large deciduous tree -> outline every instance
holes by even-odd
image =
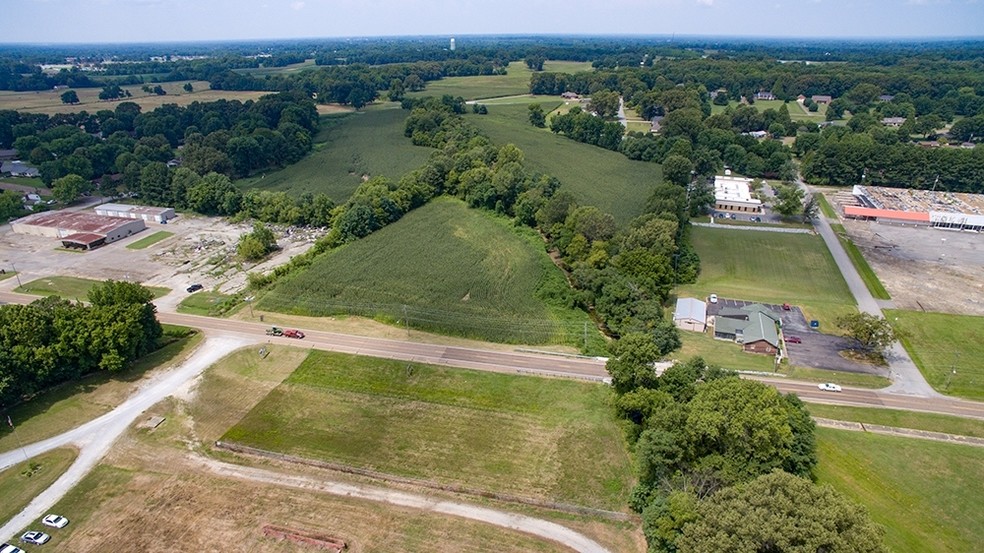
[[[827,485],[818,486],[805,479],[778,470],[748,483],[722,490],[702,501],[696,508],[696,519],[682,524],[682,533],[673,545],[678,553],[819,553],[883,553],[887,551],[882,542],[882,531],[870,519],[865,509],[842,496]]]
[[[896,339],[896,335],[891,325],[884,318],[861,312],[841,316],[834,322],[851,337],[858,341],[863,351],[870,354],[882,354]]]

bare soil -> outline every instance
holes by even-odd
[[[859,248],[891,296],[895,306],[900,309],[972,315],[984,315],[984,240],[983,234],[947,231],[923,227],[901,226],[847,220],[843,222],[852,240]]]

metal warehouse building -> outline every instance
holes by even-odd
[[[106,203],[96,207],[95,212],[99,215],[122,218],[139,219],[161,223],[166,223],[167,221],[176,217],[175,212],[173,208],[164,208],[110,203]]]
[[[851,218],[897,224],[924,226],[950,230],[962,230],[981,233],[984,229],[984,196],[971,194],[873,187],[855,185],[852,192],[856,205],[843,205],[844,216]]]
[[[91,213],[59,211],[53,211],[34,214],[12,221],[11,228],[16,233],[49,237],[61,239],[66,247],[87,249],[128,237],[146,228],[145,220],[103,216]]]

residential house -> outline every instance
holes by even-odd
[[[4,161],[0,166],[0,174],[8,174],[15,177],[39,177],[39,169],[21,161]]]
[[[579,99],[580,97],[577,93],[568,91],[561,94],[562,98],[569,100]]]
[[[766,91],[760,91],[755,94],[754,98],[756,101],[761,100],[766,101],[777,100],[774,94],[770,92]]]
[[[895,98],[893,97],[895,96],[886,94],[885,95],[881,95],[877,98],[881,101],[886,102],[890,102]]]
[[[742,330],[742,347],[745,352],[758,353],[774,355],[778,353],[780,342],[775,320],[761,312],[755,312],[750,316],[750,320]]]
[[[754,304],[738,308],[723,307],[714,318],[714,338],[724,340],[733,341],[741,344],[744,351],[749,352],[776,355],[779,351],[780,342],[778,328],[780,321],[779,315],[769,308],[760,304]]]
[[[664,116],[654,116],[651,120],[651,126],[650,133],[659,133],[661,130],[661,122],[664,118]]]
[[[814,103],[821,104],[830,104],[832,101],[832,97],[828,95],[813,95],[811,98]]]
[[[886,117],[881,119],[881,124],[885,126],[892,127],[900,127],[906,122],[907,118],[903,117]]]

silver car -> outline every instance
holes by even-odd
[[[41,545],[49,541],[50,537],[48,534],[38,531],[28,531],[22,535],[20,539],[22,542],[34,545]]]

